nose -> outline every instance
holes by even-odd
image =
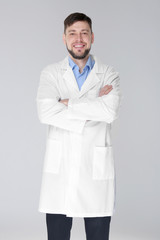
[[[77,41],[82,41],[82,35],[83,34],[79,33],[77,35]]]

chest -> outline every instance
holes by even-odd
[[[93,71],[90,72],[83,83],[80,90],[76,79],[74,74],[72,70],[66,72],[62,71],[59,72],[58,75],[57,87],[60,94],[61,99],[70,98],[80,98],[87,97],[91,99],[98,97],[100,89],[101,88],[103,87],[104,83],[104,74],[97,74]]]

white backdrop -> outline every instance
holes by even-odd
[[[46,126],[40,123],[37,116],[36,97],[39,80],[40,72],[46,65],[63,59],[68,54],[62,41],[63,21],[72,12],[83,12],[92,18],[95,40],[91,53],[95,54],[105,63],[113,66],[120,73],[122,93],[124,97],[119,119],[114,123],[113,134],[117,178],[117,188],[116,211],[111,221],[110,240],[140,240],[144,239],[156,240],[160,239],[159,216],[160,189],[158,185],[160,181],[159,166],[159,151],[160,119],[159,107],[160,73],[160,31],[159,27],[160,19],[160,2],[155,0],[115,0],[85,1],[37,0],[13,0],[0,0],[0,29],[1,33],[0,42],[0,82],[0,118],[1,122],[0,127],[0,158],[1,162],[0,173],[0,239],[9,240],[41,240],[46,238],[45,214],[38,212],[39,195],[41,182],[41,176],[45,146]],[[85,239],[84,224],[82,218],[74,218],[72,230],[72,240]]]

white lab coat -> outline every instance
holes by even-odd
[[[42,70],[40,80],[37,96],[38,115],[41,123],[48,125],[46,148],[43,171],[39,207],[39,211],[46,213],[56,213],[65,214],[70,217],[87,217],[112,216],[115,210],[115,189],[116,185],[115,176],[115,167],[111,136],[111,124],[118,116],[121,99],[121,95],[119,85],[119,74],[110,66],[102,64],[94,55],[90,55],[95,59],[95,64],[88,77],[82,86],[81,91],[79,91],[77,83],[67,57],[61,62],[49,65]],[[110,93],[101,97],[98,96],[99,91],[105,84],[110,84],[114,87]],[[58,101],[60,99],[69,99],[68,107]]]

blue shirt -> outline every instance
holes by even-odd
[[[77,64],[70,58],[70,55],[69,58],[69,65],[70,65],[72,69],[78,85],[80,91],[81,89],[81,88],[84,82],[89,74],[93,67],[95,62],[91,57],[90,55],[83,70],[81,74],[79,71],[79,68]]]

